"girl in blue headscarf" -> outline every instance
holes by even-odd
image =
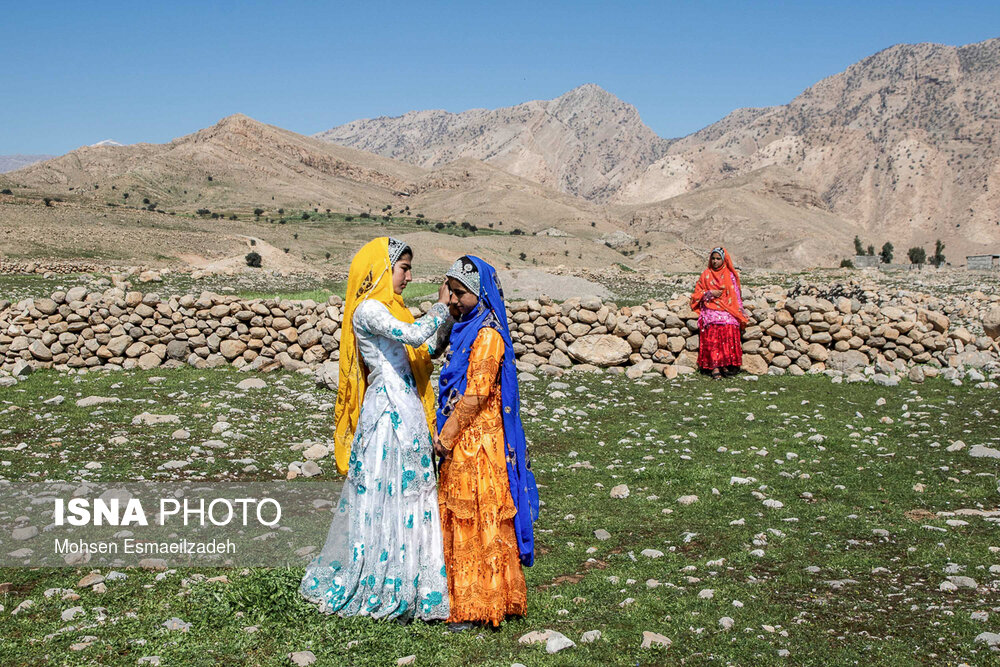
[[[521,418],[515,361],[502,291],[493,266],[474,256],[464,256],[446,273],[451,294],[449,305],[456,322],[450,334],[450,351],[440,377],[438,423],[440,434],[434,445],[445,459],[440,468],[439,500],[452,622],[480,621],[498,625],[508,615],[526,614],[526,585],[521,565],[532,566],[534,554],[533,523],[538,514],[538,493],[530,466]]]

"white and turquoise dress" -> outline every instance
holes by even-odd
[[[431,352],[447,344],[447,308],[436,303],[427,314],[411,324],[399,321],[379,301],[365,300],[356,308],[352,318],[358,349],[368,371],[367,386],[352,447],[347,477],[324,547],[308,566],[299,591],[326,613],[377,618],[445,620],[450,614],[431,434],[404,345],[416,347],[426,342]]]

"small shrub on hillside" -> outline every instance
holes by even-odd
[[[262,264],[262,258],[260,254],[255,251],[252,251],[245,256],[246,265],[253,268],[260,268]]]

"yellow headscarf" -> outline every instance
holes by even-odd
[[[347,472],[351,449],[366,388],[367,373],[359,354],[353,329],[352,318],[356,307],[366,299],[372,299],[385,305],[394,317],[406,323],[414,323],[414,317],[405,306],[402,297],[394,292],[392,281],[392,268],[389,255],[387,237],[378,237],[361,248],[351,262],[341,329],[338,394],[335,411],[335,455],[338,471],[343,474]],[[432,367],[430,355],[425,344],[415,349],[407,345],[406,349],[414,378],[431,431],[435,432],[435,397],[430,382]]]

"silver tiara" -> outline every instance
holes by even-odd
[[[445,275],[456,279],[469,289],[472,293],[478,296],[480,291],[480,276],[477,268],[471,261],[463,257],[455,261],[455,262]]]
[[[405,251],[409,250],[409,246],[404,242],[394,238],[390,237],[388,239],[388,250],[390,263],[393,267],[399,258]]]

